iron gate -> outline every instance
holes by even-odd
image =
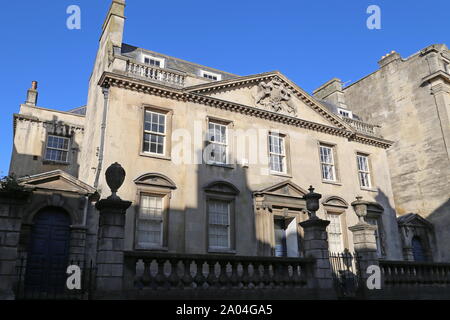
[[[347,252],[340,253],[329,253],[329,257],[332,270],[334,284],[338,298],[357,298],[362,284],[361,277],[357,255],[353,253]]]
[[[70,261],[69,263],[59,264],[54,263],[50,266],[46,266],[43,262],[41,265],[33,264],[32,268],[27,268],[26,259],[23,258],[19,260],[17,268],[17,280],[15,288],[15,295],[17,300],[90,300],[94,289],[96,269],[93,262]],[[81,289],[68,290],[66,283],[69,275],[66,272],[67,268],[74,265],[81,269],[81,276],[80,281],[81,285]]]

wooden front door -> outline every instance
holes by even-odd
[[[66,269],[68,265],[70,236],[70,218],[65,212],[57,208],[47,208],[38,213],[33,220],[33,225],[27,259],[27,265],[25,279],[25,290],[29,292],[39,292],[56,293],[61,292],[65,289],[66,275]]]

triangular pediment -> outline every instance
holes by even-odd
[[[418,227],[423,227],[432,229],[433,228],[433,224],[417,214],[410,213],[405,215],[398,217],[397,220],[399,226]]]
[[[57,170],[48,172],[31,176],[25,177],[19,179],[20,184],[30,187],[38,189],[52,190],[57,191],[74,193],[86,195],[92,195],[96,193],[96,189],[85,183],[65,172],[61,170]]]
[[[291,181],[287,180],[282,182],[263,189],[256,192],[254,193],[257,194],[266,194],[283,196],[294,197],[302,197],[306,194],[308,193],[308,192]]]
[[[323,125],[352,131],[351,127],[347,124],[299,87],[279,72],[269,72],[264,74],[235,78],[227,80],[190,87],[186,90],[191,93],[207,96],[216,99],[234,103],[292,117]]]

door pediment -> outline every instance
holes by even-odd
[[[85,195],[92,195],[96,193],[96,189],[85,183],[65,172],[61,170],[56,170],[54,171],[48,172],[27,177],[19,178],[19,183],[25,186],[31,187],[35,189],[41,189],[74,193]]]

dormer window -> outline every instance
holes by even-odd
[[[346,110],[347,109],[338,108],[338,113],[342,116],[348,118],[353,118],[353,116],[352,111]]]
[[[143,62],[144,64],[160,68],[164,68],[165,66],[165,60],[161,58],[157,58],[152,56],[144,55],[143,58]]]
[[[208,79],[208,80],[219,81],[221,80],[221,75],[216,73],[208,72],[201,70],[201,77]]]

